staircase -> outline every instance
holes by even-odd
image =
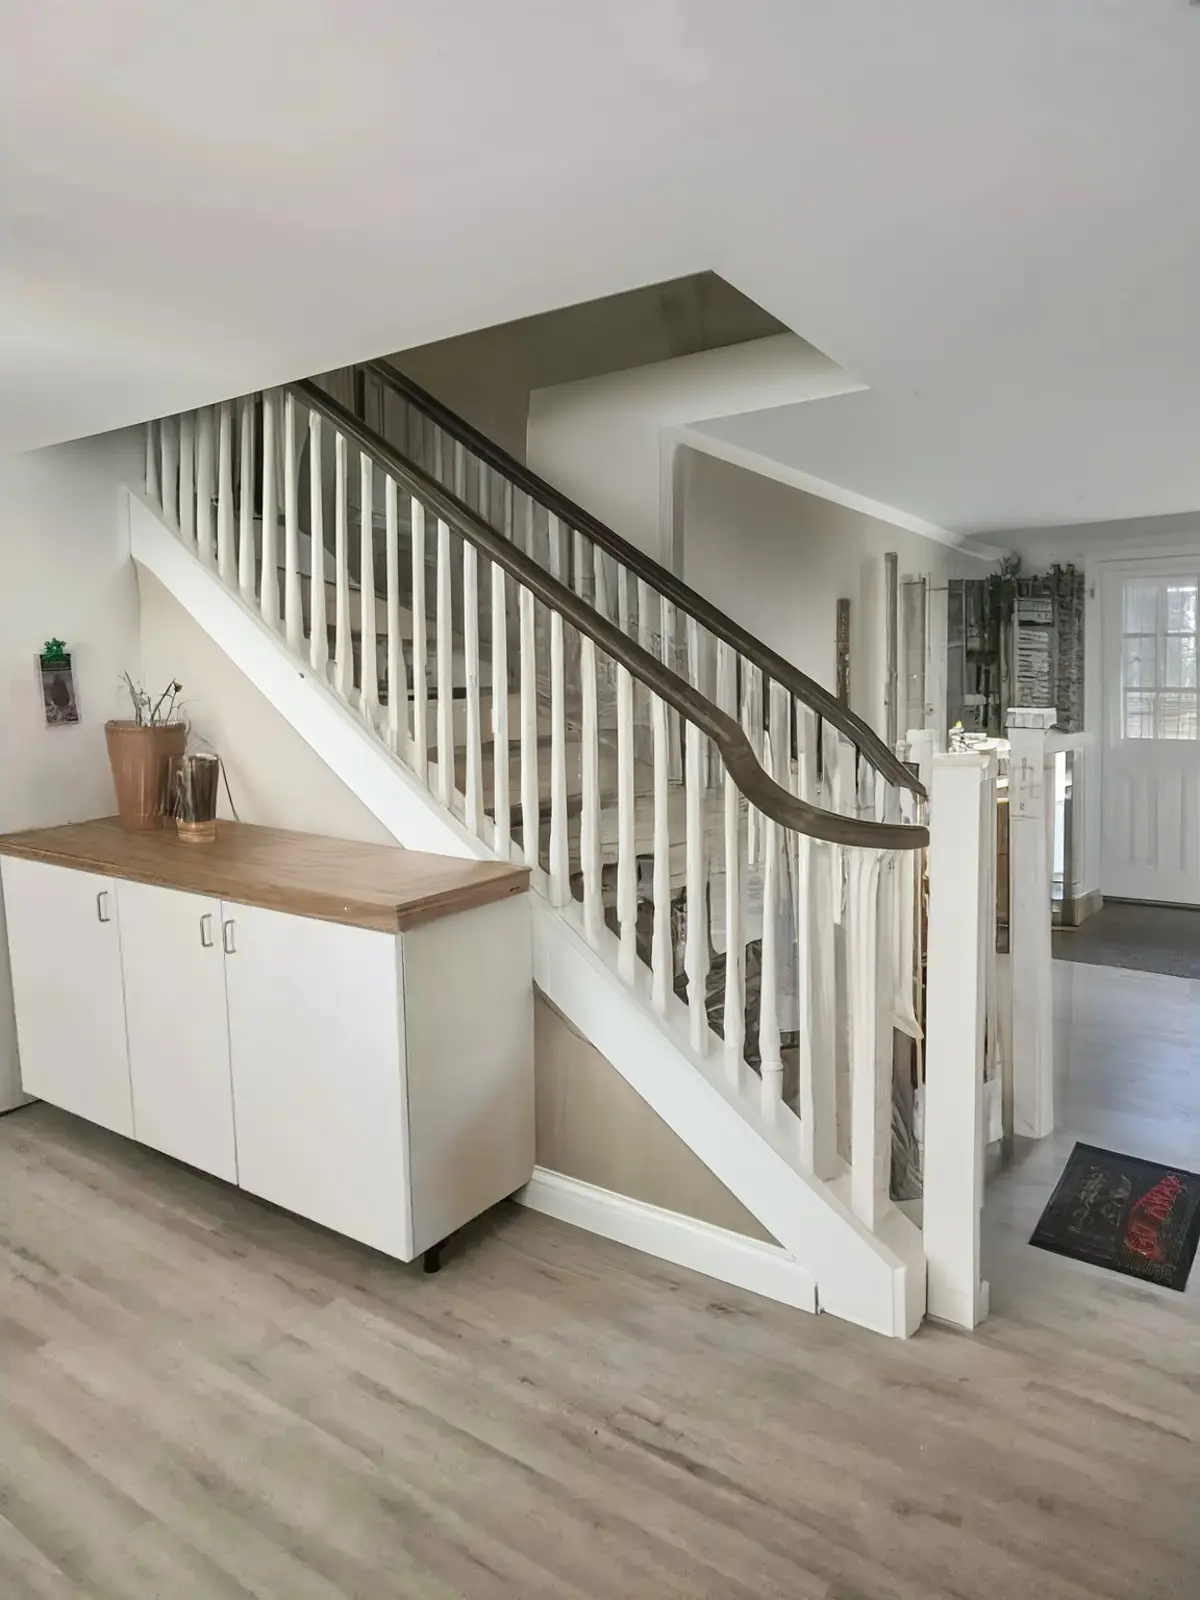
[[[535,896],[534,981],[780,1244],[762,1278],[779,1297],[900,1337],[915,1331],[925,1311],[925,1260],[920,1230],[892,1200],[893,1083],[910,1071],[905,1041],[919,1036],[919,892],[926,843],[922,788],[875,734],[824,690],[387,366],[379,364],[149,424],[144,491],[130,490],[130,548],[393,834],[406,846],[527,863]]]

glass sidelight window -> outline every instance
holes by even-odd
[[[1125,739],[1196,740],[1197,736],[1197,580],[1173,578],[1128,581],[1123,591],[1122,698]]]

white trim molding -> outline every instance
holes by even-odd
[[[673,446],[684,446],[816,497],[827,500],[957,550],[986,564],[999,560],[1005,552],[978,541],[966,542],[964,537],[950,530],[877,500],[708,433],[695,426],[679,426],[663,433]]]
[[[778,1244],[769,1243],[642,1202],[538,1166],[530,1182],[514,1196],[520,1204],[671,1263],[803,1311],[816,1312],[818,1308],[814,1276]]]

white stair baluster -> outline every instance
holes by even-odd
[[[656,656],[660,655],[661,637],[656,636],[655,629],[658,619],[653,616],[651,592],[649,585],[645,580],[638,578],[637,583],[638,611],[638,643],[645,649]]]
[[[600,833],[600,789],[596,647],[591,637],[580,635],[580,652],[582,703],[582,806],[580,840],[584,898],[584,922],[588,939],[594,946],[600,943],[604,927]]]
[[[295,430],[295,403],[292,395],[288,393],[283,396],[281,420],[283,431],[284,565],[284,609],[285,637],[290,648],[298,654],[303,650],[303,631],[302,585],[300,567],[299,542],[298,483]]]
[[[323,511],[323,465],[321,457],[321,415],[314,410],[309,413],[310,558],[310,621],[309,632],[310,666],[323,683],[327,679],[327,664],[329,659],[325,553]]]
[[[593,602],[595,610],[606,620],[609,616],[609,602],[605,554],[598,545],[593,547],[593,579],[594,591]]]
[[[832,919],[829,880],[831,847],[800,834],[796,845],[796,879],[798,1082],[801,1158],[805,1168],[824,1180],[834,1177],[836,1169],[836,1066],[829,1023],[833,1008]],[[810,804],[818,804],[817,767],[817,717],[811,709],[797,701],[798,795]]]
[[[853,815],[853,802],[852,749],[836,728],[827,722],[823,726],[824,747],[823,752],[825,790],[829,807],[840,815]],[[845,874],[845,851],[843,846],[830,845],[833,892],[833,915],[835,924],[840,926],[842,921],[843,899],[841,890]]]
[[[515,512],[514,508],[515,488],[512,482],[506,479],[504,483],[503,496],[503,532],[510,541],[514,540],[515,523],[514,518]]]
[[[741,724],[750,744],[761,765],[763,755],[761,706],[762,676],[760,668],[741,657]],[[762,819],[755,806],[747,803],[747,864],[751,866],[762,865]]]
[[[413,496],[411,505],[412,629],[413,718],[412,723],[412,765],[417,776],[424,782],[428,776],[428,647],[426,613],[425,533],[426,520],[424,505]]]
[[[726,769],[724,776],[725,952],[725,986],[723,1016],[724,1047],[727,1076],[736,1085],[740,1080],[745,1038],[745,1010],[744,987],[745,945],[742,897],[741,828],[740,822],[741,798],[733,778]]]
[[[668,708],[668,746],[669,778],[673,784],[681,781],[683,768],[682,725],[679,713],[672,708]],[[661,660],[674,672],[676,666],[675,634],[676,618],[676,609],[673,603],[663,596],[660,605],[660,626],[662,642]]]
[[[255,603],[256,570],[254,480],[253,430],[255,400],[254,396],[247,396],[240,402],[239,435],[239,519],[238,586],[243,600],[251,606]]]
[[[848,887],[846,917],[847,973],[850,1051],[851,1145],[850,1203],[855,1216],[873,1232],[888,1201],[891,1147],[891,1031],[880,1026],[884,1008],[890,1024],[891,990],[889,985],[881,1005],[878,948],[882,856],[880,851],[861,847],[847,850]]]
[[[156,435],[161,425],[152,420],[146,423],[144,436],[145,454],[144,482],[146,497],[152,505],[161,505],[166,509],[167,490],[160,480],[159,450]]]
[[[196,513],[194,476],[195,468],[195,443],[196,421],[195,413],[190,411],[180,415],[179,430],[180,449],[179,470],[179,527],[182,538],[189,547],[195,548]]]
[[[232,405],[227,401],[220,404],[218,410],[218,456],[216,534],[217,568],[224,583],[231,588],[236,586],[236,563],[233,532],[234,520],[232,454]]]
[[[536,642],[534,596],[523,586],[519,593],[520,695],[521,740],[520,746],[522,838],[524,861],[532,869],[538,869],[540,852],[538,725],[536,686]]]
[[[466,456],[464,444],[459,440],[453,440],[453,491],[458,500],[465,501],[466,495]]]
[[[277,630],[279,625],[278,561],[277,546],[277,479],[276,439],[278,398],[275,393],[268,391],[263,394],[263,424],[262,533],[260,597],[262,615],[271,627]]]
[[[335,623],[334,658],[335,662],[334,685],[339,696],[348,703],[354,688],[349,583],[349,549],[347,495],[348,444],[345,436],[338,432],[335,439]]]
[[[764,855],[759,1019],[759,1052],[761,1084],[764,1109],[781,1102],[783,1094],[783,1072],[780,1017],[781,1007],[780,983],[782,968],[780,941],[781,912],[783,894],[780,828],[774,820],[764,816],[762,820],[762,842]],[[764,742],[764,769],[777,780],[784,763],[783,747],[790,744],[790,729],[787,724],[787,702],[779,685],[770,684],[770,730]]]
[[[668,708],[660,696],[651,692],[651,713],[653,762],[653,825],[654,829],[652,946],[651,953],[651,994],[654,1007],[662,1016],[666,1012],[668,997],[673,991],[674,977],[671,929],[670,872]]]
[[[164,516],[175,528],[179,526],[178,470],[179,417],[175,416],[160,420],[157,425],[160,450],[161,476],[159,480],[161,495],[161,503]]]
[[[197,542],[199,559],[206,565],[214,565],[214,532],[213,501],[215,489],[215,464],[213,408],[206,405],[200,409],[198,416],[196,471],[197,525]]]
[[[720,639],[717,644],[715,696],[717,707],[736,721],[738,716],[737,703],[737,659],[731,645]],[[715,783],[719,786],[721,779],[718,769],[719,761],[715,747],[711,755],[712,776]]]
[[[437,528],[437,602],[435,623],[437,675],[436,696],[436,727],[438,778],[437,794],[442,804],[449,810],[454,789],[453,686],[453,613],[450,528],[447,522],[439,518]]]
[[[708,1047],[707,984],[709,966],[708,881],[706,858],[706,794],[704,737],[698,727],[688,721],[686,728],[686,932],[685,967],[687,975],[691,1046],[699,1055],[706,1055]]]
[[[617,622],[621,632],[628,636],[630,632],[630,615],[629,574],[624,564],[619,564],[617,570]]]
[[[635,802],[634,714],[633,679],[628,668],[618,663],[617,671],[618,835],[617,900],[620,940],[618,965],[620,974],[626,983],[633,984],[636,969],[637,875]]]
[[[387,722],[389,747],[397,754],[404,753],[407,743],[408,696],[401,630],[399,534],[398,511],[398,485],[391,476],[385,476],[386,576],[387,632]]]
[[[463,538],[463,603],[466,687],[466,707],[465,818],[468,831],[481,838],[483,829],[483,801],[481,763],[480,660],[479,636],[478,553],[473,543]]]
[[[570,900],[567,801],[565,685],[563,616],[554,608],[550,614],[551,710],[551,806],[549,851],[550,897],[552,905],[563,906]],[[549,568],[552,578],[561,579],[562,557],[562,529],[558,518],[552,514],[548,518],[549,544]]]
[[[809,841],[809,910],[808,917],[810,1006],[808,1030],[811,1040],[812,1154],[814,1176],[825,1178],[834,1177],[838,1169],[837,1039],[839,1030],[835,930],[841,919],[841,853],[839,847],[820,841]]]
[[[371,458],[364,452],[360,452],[360,708],[365,720],[373,727],[379,709],[378,692],[378,633],[376,617],[376,588],[374,556],[374,525],[373,502],[374,468]]]
[[[494,850],[504,861],[510,858],[511,823],[509,781],[509,706],[507,644],[508,631],[506,573],[498,563],[492,563],[492,712],[494,787]]]

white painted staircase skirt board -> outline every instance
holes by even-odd
[[[533,898],[533,981],[562,1014],[605,1058],[761,1224],[814,1284],[817,1307],[886,1335],[904,1337],[917,1330],[925,1311],[925,1265],[921,1233],[894,1206],[886,1205],[873,1232],[851,1212],[848,1196],[804,1170],[795,1126],[764,1108],[760,1080],[747,1068],[734,1084],[719,1054],[701,1058],[653,1007],[647,975],[638,970],[634,981],[618,972],[618,943],[605,929],[597,951],[586,942],[573,901],[558,910],[537,894]],[[311,669],[292,654],[284,638],[197,557],[138,493],[128,492],[130,547],[134,560],[152,573],[394,837],[407,847],[491,860],[490,846],[469,833]],[[671,1017],[679,1003],[668,993],[663,1006]],[[758,1292],[771,1293],[765,1274]]]
[[[594,1186],[581,1180],[538,1167],[532,1179],[514,1196],[521,1204],[647,1254],[723,1282],[811,1313],[818,1309],[815,1283],[812,1274],[780,1246],[758,1240]]]

